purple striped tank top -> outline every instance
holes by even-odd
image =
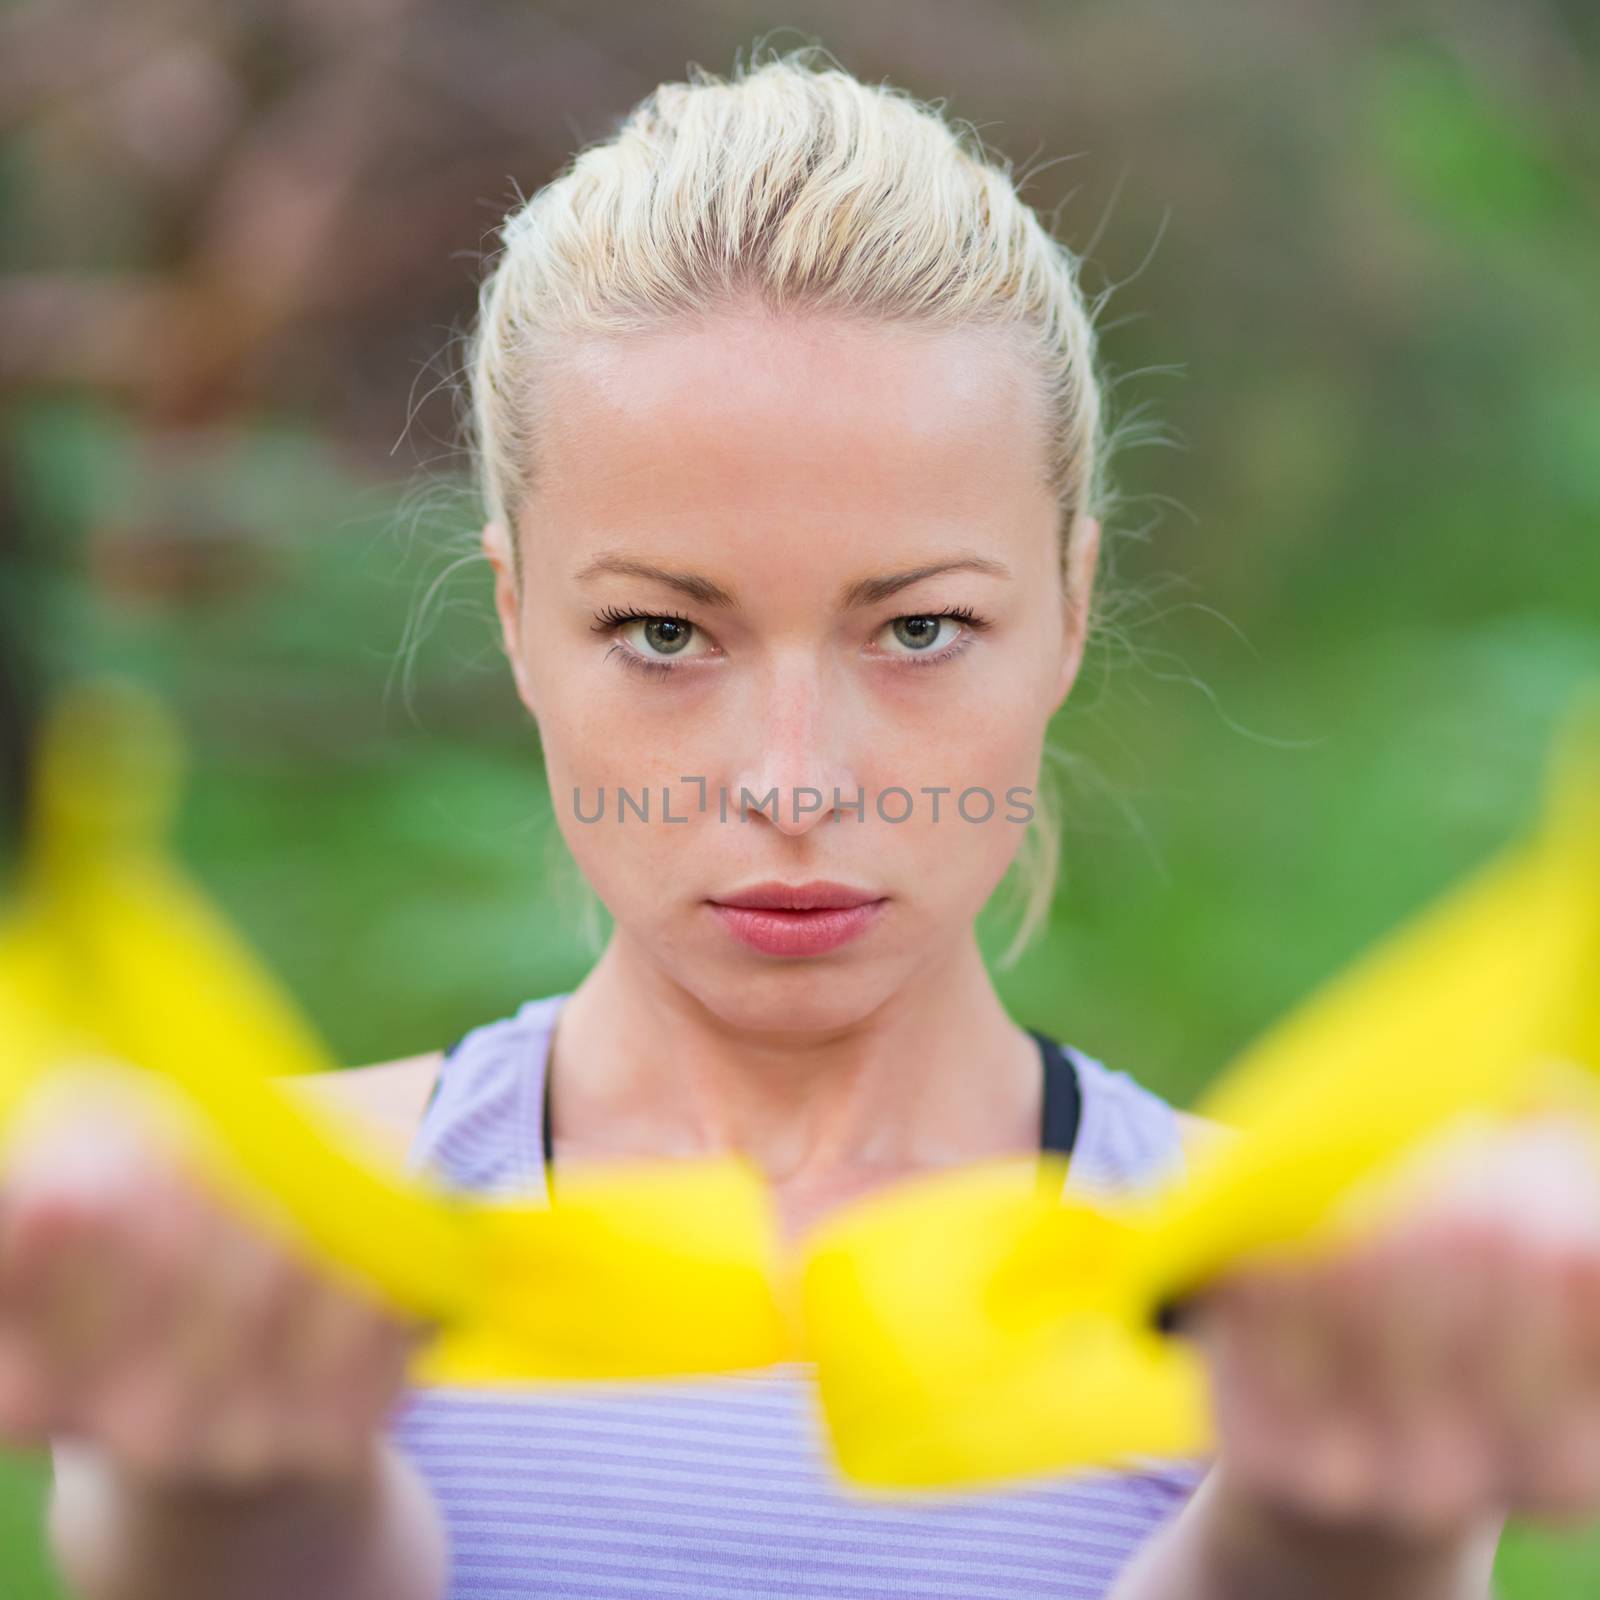
[[[522,1390],[420,1388],[407,1391],[392,1418],[392,1436],[429,1484],[450,1533],[452,1600],[663,1600],[682,1595],[752,1600],[884,1600],[947,1596],[970,1600],[1100,1600],[1133,1554],[1190,1496],[1205,1468],[1199,1460],[1139,1460],[1139,1471],[1078,1471],[993,1491],[920,1493],[892,1504],[855,1498],[832,1468],[806,1362],[749,1372]],[[453,1188],[497,1195],[547,1196],[541,1135],[545,1058],[562,994],[526,1002],[514,1015],[471,1030],[451,1053],[415,1137],[409,1163]],[[1155,1180],[1182,1164],[1177,1118],[1165,1100],[1071,1046],[1062,1046],[1077,1073],[1081,1099],[1066,1191],[1104,1194]]]

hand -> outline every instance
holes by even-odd
[[[171,1143],[135,1126],[114,1100],[79,1092],[54,1096],[50,1111],[17,1131],[0,1165],[0,1443],[36,1446],[57,1435],[94,1441],[135,1478],[166,1488],[250,1488],[296,1479],[346,1479],[360,1472],[404,1382],[408,1357],[425,1330],[402,1322],[347,1282],[337,1281],[271,1239],[195,1180]]]
[[[1600,1178],[1593,1135],[1578,1122],[1546,1117],[1464,1141],[1434,1156],[1401,1216],[1322,1259],[1241,1269],[1198,1299],[1190,1322],[1210,1363],[1221,1454],[1230,1478],[1258,1501],[1302,1519],[1411,1535],[1450,1535],[1507,1510],[1562,1523],[1600,1515]]]

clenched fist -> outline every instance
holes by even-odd
[[[1189,1323],[1209,1357],[1222,1454],[1234,1482],[1260,1501],[1322,1522],[1434,1536],[1510,1510],[1560,1522],[1600,1517],[1600,1176],[1594,1133],[1576,1121],[1545,1117],[1453,1146],[1413,1180],[1409,1204],[1378,1231],[1321,1259],[1242,1270],[1196,1301]]]
[[[133,1475],[161,1485],[248,1487],[295,1479],[334,1479],[356,1472],[403,1388],[407,1359],[425,1331],[396,1319],[351,1283],[337,1280],[264,1233],[194,1177],[173,1142],[137,1126],[111,1096],[55,1092],[47,1114],[38,1112],[14,1136],[0,1162],[0,1443],[42,1444],[52,1436],[93,1441]]]

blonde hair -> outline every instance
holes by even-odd
[[[752,60],[726,79],[691,65],[686,82],[662,83],[637,104],[608,138],[589,145],[502,223],[467,350],[470,445],[486,516],[507,528],[520,586],[519,514],[538,484],[538,366],[574,334],[620,334],[716,312],[752,295],[774,310],[808,310],[930,326],[985,326],[1015,337],[1026,352],[1046,403],[1048,482],[1062,512],[1058,532],[1064,584],[1076,518],[1100,514],[1107,452],[1092,309],[1079,290],[1077,260],[1020,197],[1009,163],[985,151],[974,130],[898,88],[859,82],[815,45]],[[1029,885],[1021,920],[1000,964],[1012,965],[1051,910],[1059,861],[1059,813],[1048,770],[1011,873]]]

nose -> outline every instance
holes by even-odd
[[[752,700],[747,760],[736,768],[730,784],[729,816],[742,816],[745,825],[770,824],[786,835],[799,837],[841,811],[840,821],[853,821],[864,798],[854,764],[844,756],[851,743],[853,713],[843,685],[831,679],[822,663],[792,659],[774,663]]]

